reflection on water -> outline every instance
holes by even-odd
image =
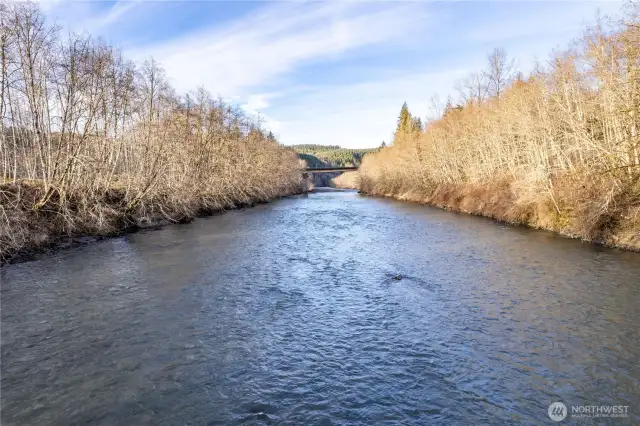
[[[605,249],[537,231],[504,226],[487,220],[394,201],[360,197],[354,192],[335,191],[312,194],[150,232],[143,232],[67,251],[31,262],[8,266],[2,272],[2,424],[193,425],[242,423],[331,424],[469,424],[548,423],[547,408],[550,403],[629,405],[630,417],[617,424],[640,422],[640,254]]]

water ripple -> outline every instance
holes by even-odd
[[[2,424],[94,425],[335,424],[538,424],[548,422],[548,403],[630,405],[628,423],[640,422],[640,312],[640,255],[599,248],[532,230],[505,227],[486,220],[393,201],[359,197],[355,192],[323,192],[158,230],[135,234],[64,252],[32,262],[9,266],[2,270]]]

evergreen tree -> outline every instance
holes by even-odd
[[[406,102],[404,102],[401,109],[398,119],[397,126],[396,130],[394,134],[394,139],[393,141],[394,145],[400,143],[405,139],[413,134],[414,121],[410,113]]]
[[[402,105],[398,120],[397,125],[396,133],[405,133],[409,131],[412,127],[412,118],[407,105],[406,100]]]
[[[449,97],[444,108],[443,115],[443,117],[449,114],[453,109],[453,107],[451,97]]]
[[[454,107],[451,101],[451,98],[449,98],[444,109],[443,113],[443,117],[447,116],[449,114],[454,111],[460,111],[464,109],[463,105],[458,104]]]
[[[421,119],[418,117],[414,117],[412,123],[412,130],[416,133],[421,133],[424,129],[423,130],[423,125]]]

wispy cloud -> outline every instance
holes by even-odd
[[[121,1],[117,2],[110,8],[106,12],[102,13],[97,16],[91,17],[83,21],[79,22],[77,26],[83,30],[95,32],[117,22],[128,12],[141,3],[141,0],[128,0],[126,1]]]
[[[423,72],[391,78],[368,81],[356,84],[316,87],[300,90],[300,94],[288,97],[286,104],[275,105],[270,108],[270,114],[279,124],[278,133],[281,140],[287,144],[304,143],[337,144],[347,147],[362,147],[379,145],[384,140],[389,142],[394,129],[398,113],[403,102],[407,101],[413,114],[424,118],[431,113],[430,97],[435,94],[445,101],[449,89],[455,81],[465,75],[470,70],[461,68],[443,71]]]
[[[267,108],[271,103],[271,99],[279,96],[279,93],[261,93],[248,96],[246,103],[241,106],[246,112],[254,114],[258,112]]]
[[[63,0],[35,0],[34,2],[38,4],[45,13],[49,12],[51,10],[58,4]]]
[[[357,2],[291,3],[286,2],[264,7],[252,16],[220,28],[215,28],[191,34],[157,45],[147,46],[128,53],[132,56],[140,58],[152,55],[161,61],[180,90],[187,90],[196,85],[204,85],[215,93],[225,96],[246,95],[251,88],[275,82],[301,65],[322,59],[337,58],[356,48],[402,40],[411,24],[425,19],[425,8],[415,3],[378,3],[368,4]]]
[[[58,16],[67,22],[70,29],[81,29],[117,40],[131,59],[142,60],[152,56],[164,66],[173,85],[182,93],[202,86],[225,99],[239,104],[246,112],[257,116],[286,143],[335,143],[350,147],[374,146],[391,137],[401,103],[407,101],[413,114],[424,118],[430,114],[430,96],[435,93],[444,102],[449,94],[455,95],[455,82],[469,72],[479,70],[484,64],[488,52],[495,47],[503,47],[516,59],[525,73],[535,57],[544,60],[554,47],[566,45],[600,9],[604,15],[618,10],[621,2],[569,1],[475,1],[459,2],[395,1],[257,2],[154,2],[122,0],[114,3],[78,2],[63,0],[41,0],[48,4],[48,10],[60,9]]]
[[[252,116],[259,118],[267,128],[276,134],[280,132],[282,123],[275,119],[265,112],[271,104],[272,100],[281,96],[281,93],[261,93],[259,94],[248,95],[246,103],[242,104],[241,107],[245,112]]]

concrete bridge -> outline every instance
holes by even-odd
[[[317,168],[305,168],[303,171],[303,178],[306,179],[308,178],[310,174],[315,173],[336,172],[353,171],[358,170],[358,166],[350,166],[346,167],[339,167]]]
[[[358,170],[358,166],[349,166],[347,167],[340,167],[318,168],[308,168],[304,169],[304,172],[310,173],[325,172],[334,172],[349,171],[353,171]]]

